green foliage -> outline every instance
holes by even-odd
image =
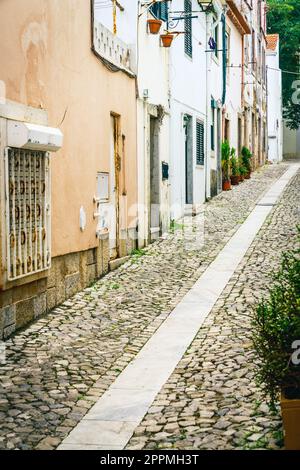
[[[135,258],[139,258],[145,255],[146,253],[147,252],[143,249],[134,249],[133,251],[132,249],[131,255],[135,257]]]
[[[251,164],[252,154],[249,149],[245,146],[243,146],[241,152],[241,157],[243,165],[246,169],[248,174],[251,170]]]
[[[228,141],[226,139],[222,144],[221,153],[222,151],[222,156],[221,161],[222,171],[223,181],[229,181],[230,179],[230,170],[231,166],[230,163],[231,153],[231,149]]]
[[[300,397],[300,367],[291,363],[291,357],[294,351],[292,347],[293,342],[300,339],[300,231],[298,227],[298,236],[297,247],[293,250],[283,254],[281,268],[274,276],[274,284],[269,290],[269,297],[259,303],[254,313],[252,323],[253,329],[252,338],[258,361],[257,366],[257,381],[262,390],[263,395],[270,404],[271,409],[275,410],[279,392],[282,390],[288,398]]]
[[[231,175],[233,176],[237,176],[241,173],[239,173],[239,168],[238,159],[236,155],[236,151],[235,148],[232,147],[231,150],[230,167],[231,165]]]
[[[248,170],[245,166],[243,162],[243,158],[241,157],[239,157],[238,162],[238,169],[239,173],[241,176],[245,176],[248,172]]]
[[[280,37],[280,65],[281,69],[297,73],[299,74],[299,70],[300,32],[300,9],[299,0],[268,0],[268,33],[278,33]],[[288,126],[292,129],[297,129],[300,125],[300,104],[293,103],[292,98],[295,88],[293,88],[293,82],[300,79],[300,75],[296,75],[283,73],[283,96],[284,116],[287,120]]]
[[[183,230],[185,226],[184,225],[184,224],[179,223],[174,220],[176,219],[172,219],[170,223],[170,230],[173,234],[176,230]]]

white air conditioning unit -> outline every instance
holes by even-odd
[[[56,152],[61,148],[63,143],[63,134],[59,129],[50,127],[17,121],[8,120],[7,127],[7,145],[10,147],[31,150]]]

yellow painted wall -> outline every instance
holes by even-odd
[[[107,70],[91,51],[91,24],[89,0],[0,0],[0,79],[6,83],[6,97],[11,100],[47,110],[51,127],[60,127],[64,134],[64,144],[62,149],[52,156],[52,256],[88,249],[97,245],[96,232],[96,221],[92,218],[96,207],[93,203],[93,197],[96,192],[96,171],[109,171],[110,161],[110,112],[121,114],[121,131],[126,137],[127,208],[136,202],[137,194],[136,155],[136,122],[135,81],[122,72],[113,73]],[[87,229],[81,233],[79,226],[79,210],[82,205],[87,213]]]

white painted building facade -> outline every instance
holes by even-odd
[[[170,154],[169,147],[170,139],[169,135],[170,121],[169,90],[169,48],[163,47],[160,36],[167,28],[167,4],[156,5],[152,6],[144,2],[139,2],[138,18],[137,93],[137,128],[138,150],[138,185],[139,215],[138,219],[139,235],[139,246],[144,246],[168,231],[170,223],[169,178],[169,158]],[[162,21],[158,34],[151,34],[148,22],[154,19]]]
[[[206,111],[206,57],[205,53],[206,43],[206,15],[201,13],[197,0],[173,0],[171,5],[170,26],[172,30],[180,32],[173,42],[170,53],[170,85],[171,107],[171,142],[170,146],[171,156],[170,174],[171,194],[171,218],[176,220],[184,216],[186,205],[195,214],[206,198],[206,161],[205,157]],[[184,12],[186,16],[197,16],[196,18],[177,20]]]
[[[282,161],[283,147],[282,103],[282,74],[279,65],[279,39],[278,35],[267,35],[267,53],[266,57],[267,69],[267,89],[268,111],[268,160],[274,163],[278,163]]]
[[[128,46],[130,70],[136,74],[137,94],[138,205],[138,246],[142,247],[168,231],[171,220],[178,220],[188,213],[197,214],[205,201],[222,191],[221,144],[226,138],[239,154],[244,144],[254,152],[254,166],[264,162],[265,155],[266,99],[264,51],[265,1],[227,0],[176,0],[146,1],[121,0],[116,11],[117,36]],[[100,8],[95,16],[112,32],[114,27],[111,8]],[[159,34],[151,34],[147,21],[156,17],[163,20]],[[174,37],[170,48],[162,47],[161,34],[166,32],[173,33]]]

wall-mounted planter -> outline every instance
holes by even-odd
[[[162,23],[162,21],[157,19],[149,19],[147,20],[149,31],[152,34],[158,34],[160,30]]]
[[[170,47],[174,38],[174,35],[169,33],[168,33],[160,35],[160,36],[162,43],[163,47]]]

